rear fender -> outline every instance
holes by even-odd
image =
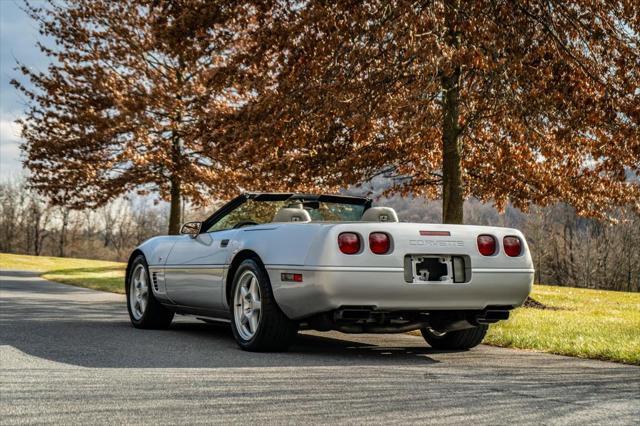
[[[275,265],[304,265],[309,249],[323,228],[321,224],[307,223],[299,223],[270,224],[252,227],[242,228],[236,236],[230,256],[229,264],[240,251],[249,250],[255,252],[266,266]]]

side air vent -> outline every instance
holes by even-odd
[[[158,274],[157,272],[153,272],[152,275],[152,280],[153,286],[156,292],[160,291],[159,290],[158,281]]]
[[[153,290],[156,296],[162,296],[166,294],[165,281],[164,271],[161,269],[157,270],[152,268],[150,271],[150,277]]]

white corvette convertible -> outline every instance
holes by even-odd
[[[505,228],[399,222],[395,211],[387,207],[372,207],[370,199],[344,196],[279,193],[250,193],[233,199],[204,221],[185,223],[179,236],[163,236],[150,239],[134,250],[129,260],[126,277],[127,303],[131,321],[137,328],[163,328],[169,326],[175,314],[193,315],[202,320],[230,322],[235,338],[242,349],[256,351],[286,350],[299,329],[336,330],[347,333],[394,333],[419,330],[431,347],[445,349],[466,349],[478,345],[486,333],[488,324],[507,319],[510,310],[522,304],[530,292],[534,274],[533,264],[524,237],[518,230]]]

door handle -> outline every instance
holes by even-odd
[[[220,243],[220,247],[222,247],[223,248],[228,246],[229,240],[230,239],[222,239]]]

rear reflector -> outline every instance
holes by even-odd
[[[303,282],[303,275],[298,273],[281,273],[281,281],[286,282]]]
[[[516,257],[520,255],[522,250],[522,246],[521,241],[518,237],[514,236],[505,236],[503,239],[504,250],[507,255],[511,257]]]
[[[450,232],[448,231],[435,231],[421,230],[419,232],[421,236],[450,236]]]
[[[497,250],[497,244],[495,238],[491,235],[484,234],[477,237],[477,244],[479,252],[484,256],[490,256],[495,254]]]
[[[369,235],[369,244],[371,251],[375,254],[385,254],[389,252],[390,248],[390,237],[386,233],[380,232],[374,232]]]
[[[338,243],[340,251],[345,254],[355,254],[359,252],[361,247],[360,239],[358,234],[350,232],[344,232],[338,235]]]

